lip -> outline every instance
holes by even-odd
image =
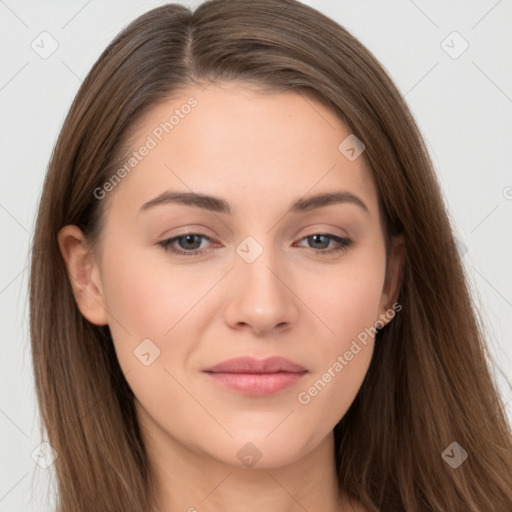
[[[238,373],[265,374],[281,372],[296,373],[306,372],[305,368],[283,357],[269,357],[262,360],[249,356],[239,357],[227,360],[211,367],[207,368],[202,371],[216,373]]]
[[[208,376],[221,386],[247,395],[262,396],[274,394],[298,382],[307,372],[305,368],[287,359],[280,357],[271,357],[261,360],[251,357],[240,357],[228,360],[203,370]]]

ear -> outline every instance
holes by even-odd
[[[392,237],[389,257],[387,265],[385,280],[381,297],[381,314],[379,323],[385,325],[390,322],[394,315],[385,314],[393,309],[393,305],[397,302],[402,282],[404,258],[405,254],[405,247],[403,235]]]
[[[94,259],[93,254],[82,232],[77,226],[67,225],[58,232],[58,241],[61,253],[65,262],[68,275],[75,299],[82,315],[90,322],[96,325],[104,325],[108,324],[108,318],[100,275],[98,266]]]

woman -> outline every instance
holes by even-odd
[[[35,233],[31,274],[31,337],[38,397],[48,438],[57,455],[58,511],[180,510],[501,511],[512,510],[512,436],[489,372],[485,343],[474,312],[439,187],[419,131],[399,93],[377,60],[346,30],[313,9],[294,1],[212,0],[192,11],[172,4],[152,10],[129,25],[102,54],[81,87],[61,131],[46,178]]]

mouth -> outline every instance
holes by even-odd
[[[203,370],[214,382],[222,387],[247,395],[256,396],[263,396],[275,394],[295,384],[305,376],[308,372],[305,368],[284,358],[278,357],[271,357],[263,360],[259,360],[251,357],[242,357],[229,360]]]

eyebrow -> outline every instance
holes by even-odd
[[[179,192],[167,191],[142,205],[139,211],[145,211],[155,206],[172,203],[184,204],[219,213],[232,214],[233,212],[228,202],[220,198],[207,195],[189,192]],[[300,213],[327,206],[333,204],[341,204],[345,203],[357,205],[369,214],[369,210],[365,203],[356,195],[350,192],[344,191],[334,191],[336,192],[323,193],[299,199],[293,203],[290,209],[291,213]]]

